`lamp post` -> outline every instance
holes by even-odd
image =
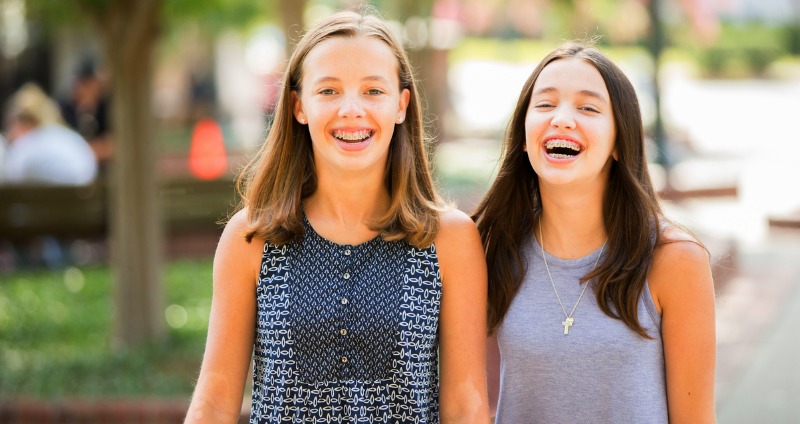
[[[660,92],[660,82],[659,73],[661,61],[661,56],[665,43],[665,36],[661,18],[661,0],[649,0],[648,5],[648,10],[651,24],[650,33],[648,39],[648,48],[653,61],[652,85],[653,89],[654,119],[652,130],[652,134],[654,139],[657,152],[656,162],[663,167],[667,175],[670,167],[670,154],[662,119]]]

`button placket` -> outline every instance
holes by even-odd
[[[337,360],[340,367],[347,367],[352,358],[352,352],[350,348],[349,335],[350,310],[349,305],[351,301],[351,297],[353,281],[353,261],[354,257],[352,248],[349,246],[345,246],[339,252],[340,275],[339,276],[341,281],[339,302],[340,306],[338,315],[339,319],[335,330],[338,334],[338,345],[340,354]]]
[[[342,248],[340,252],[343,256],[341,258],[342,268],[341,277],[343,281],[342,288],[342,295],[340,299],[340,304],[345,307],[350,301],[350,295],[352,292],[353,276],[353,254],[351,246],[347,246]],[[343,312],[345,317],[348,315],[346,308]]]

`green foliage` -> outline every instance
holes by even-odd
[[[91,397],[138,396],[190,396],[202,356],[211,296],[211,260],[199,262],[185,261],[168,264],[166,280],[166,318],[171,324],[166,342],[133,350],[116,350],[111,347],[112,297],[109,271],[107,267],[86,269],[70,268],[63,272],[23,272],[0,278],[0,397],[25,396],[48,398],[83,396]]]
[[[163,0],[162,16],[167,32],[181,28],[188,23],[198,24],[205,31],[214,33],[230,27],[243,27],[258,21],[279,19],[277,1],[273,0]],[[60,27],[73,27],[82,28],[90,24],[92,15],[100,15],[115,2],[133,0],[26,0],[26,9],[30,20],[40,23],[42,30],[47,32]]]
[[[72,1],[30,0],[26,0],[25,5],[29,21],[38,22],[41,30],[46,33],[63,26],[85,27],[90,21],[78,2]]]
[[[535,63],[542,59],[546,54],[560,43],[556,42],[522,38],[510,39],[486,38],[469,37],[463,39],[448,55],[448,60],[451,65],[467,59],[492,60],[521,63]]]
[[[362,2],[369,5],[379,11],[380,15],[387,19],[404,20],[413,16],[429,16],[434,2],[433,0],[409,0],[405,1],[387,0],[366,0]],[[337,9],[341,7],[341,4],[337,5],[336,2],[331,2],[333,8]]]
[[[188,23],[199,25],[203,30],[213,34],[230,27],[247,27],[255,22],[274,21],[279,20],[278,9],[278,1],[272,0],[165,0],[163,15],[168,26],[172,29],[179,28]]]
[[[691,36],[691,31],[674,30],[675,44],[693,53],[705,76],[734,78],[756,76],[763,76],[771,64],[780,57],[790,53],[790,47],[785,28],[754,22],[749,23],[723,23],[717,40],[712,45],[699,45]]]

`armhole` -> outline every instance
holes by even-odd
[[[655,325],[660,335],[661,329],[661,317],[656,308],[649,285],[649,280],[646,280],[644,286],[642,293],[642,300],[644,304],[646,310],[650,318],[652,323]]]
[[[262,249],[262,253],[259,265],[259,269],[256,278],[255,285],[256,291],[262,286],[262,282],[264,279],[269,269],[269,267],[267,263],[270,257],[274,255],[275,246],[272,246],[268,241],[264,241]]]
[[[437,277],[439,287],[443,289],[444,285],[444,281],[438,247],[436,243],[432,242],[428,247],[424,249],[420,249],[412,245],[411,246],[416,256],[416,252],[426,252],[425,254],[433,258],[432,264],[432,271],[438,275],[438,279]]]

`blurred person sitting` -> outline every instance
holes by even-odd
[[[11,98],[5,120],[7,136],[10,142],[4,159],[3,184],[80,185],[91,184],[97,176],[97,161],[89,144],[77,133],[63,126],[58,106],[36,84],[28,83],[21,87]]]
[[[113,155],[113,147],[110,135],[111,131],[109,109],[109,101],[103,81],[96,71],[94,64],[90,61],[84,61],[78,69],[69,98],[60,102],[61,113],[66,123],[86,140],[93,150],[101,168],[105,167]]]

